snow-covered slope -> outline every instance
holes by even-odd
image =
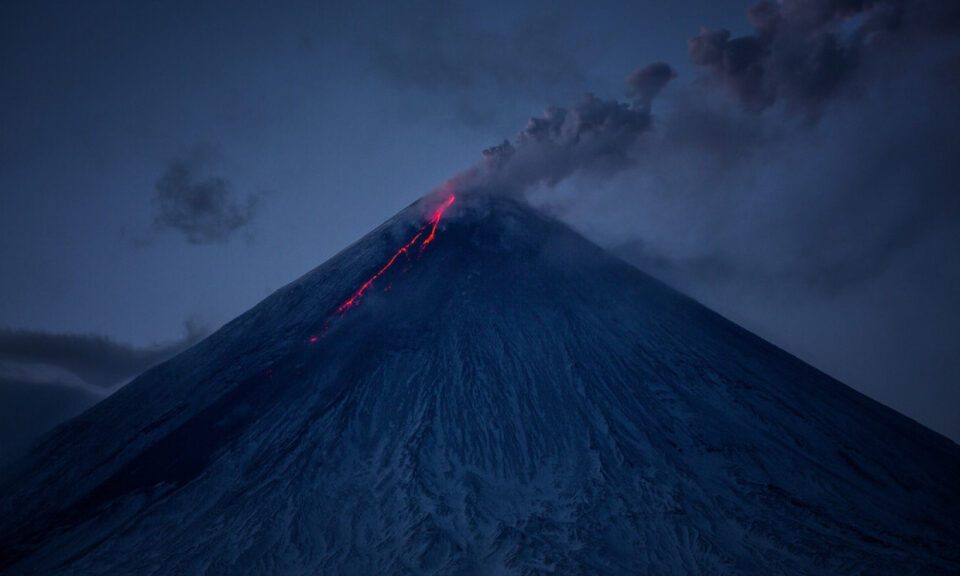
[[[432,207],[415,205],[181,355],[149,371],[101,404],[56,430],[0,482],[0,572],[7,574],[680,574],[960,574],[960,447],[817,371],[609,255],[561,224],[513,200],[461,198],[447,210],[430,245],[403,253],[341,317],[335,311],[429,221]]]

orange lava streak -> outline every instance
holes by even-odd
[[[421,254],[423,250],[435,237],[436,230],[440,220],[445,210],[452,204],[455,199],[455,195],[451,195],[449,199],[444,204],[439,207],[431,219],[432,227],[430,235],[423,242],[420,247]]]
[[[408,250],[419,238],[423,233],[422,229],[417,235],[395,253],[385,266],[363,284],[359,290],[349,299],[345,302],[337,309],[336,313],[340,314],[353,307],[366,290],[372,285],[374,281],[389,269],[401,254],[405,254],[409,257]]]
[[[434,213],[429,220],[412,239],[399,249],[381,269],[364,283],[357,291],[336,310],[335,314],[341,315],[356,305],[368,288],[393,265],[402,253],[410,259],[410,250],[423,235],[428,226],[431,227],[430,234],[420,245],[418,255],[422,253],[425,247],[435,238],[437,228],[444,211],[455,201],[455,196],[451,195]]]

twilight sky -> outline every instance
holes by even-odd
[[[482,151],[508,140],[510,169],[492,181],[543,205],[599,243],[840,380],[950,437],[960,441],[960,188],[960,5],[953,0],[785,0],[782,4],[701,0],[670,2],[394,2],[324,3],[172,2],[4,3],[0,8],[0,287],[0,457],[19,448],[40,428],[76,412],[149,366],[188,345],[326,259],[423,194],[480,160]],[[579,146],[581,134],[597,146]]]

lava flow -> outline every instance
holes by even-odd
[[[428,224],[432,224],[432,228],[430,234],[423,242],[420,247],[420,254],[428,244],[432,242],[435,237],[437,227],[444,212],[453,202],[455,200],[455,196],[451,195],[445,203],[439,207],[432,217]],[[425,229],[426,225],[421,231]]]
[[[342,315],[347,311],[357,305],[360,299],[370,286],[392,266],[402,254],[406,257],[408,261],[412,259],[410,253],[417,243],[421,239],[428,228],[430,228],[429,234],[420,244],[417,257],[421,254],[426,246],[434,240],[439,222],[444,212],[455,201],[455,196],[451,195],[443,204],[438,207],[426,224],[423,225],[417,234],[397,251],[384,266],[371,277],[348,299],[336,310],[335,315]]]

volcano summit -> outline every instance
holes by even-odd
[[[326,263],[277,292],[193,348],[150,370],[86,413],[58,428],[4,476],[0,488],[0,573],[10,574],[960,574],[960,446],[824,375],[598,248],[564,225],[515,200],[458,196],[455,202],[416,203]]]

